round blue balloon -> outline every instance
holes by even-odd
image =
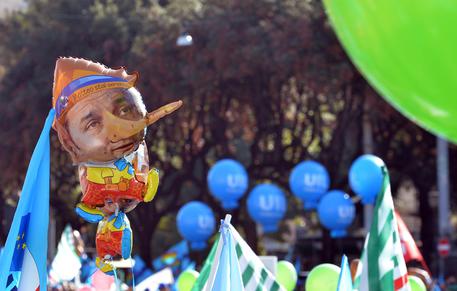
[[[379,157],[372,155],[363,155],[356,159],[351,166],[349,173],[349,183],[351,188],[357,195],[361,197],[363,204],[374,204],[377,196],[380,191],[381,191],[383,182],[383,173],[382,169],[385,165],[383,161]]]
[[[331,237],[343,237],[347,234],[346,230],[352,223],[355,217],[355,208],[354,204],[347,193],[338,190],[334,190],[329,192],[321,198],[317,209],[319,218],[322,225],[326,228],[330,230]]]
[[[238,201],[245,193],[248,187],[248,175],[243,165],[236,161],[231,159],[223,159],[214,164],[214,165],[209,172],[207,178],[209,189],[213,196],[221,202],[224,209],[229,210],[234,209],[238,207]]]
[[[210,207],[201,202],[195,201],[184,204],[179,211],[177,217],[177,224],[178,230],[182,237],[189,241],[192,249],[200,250],[205,248],[207,239],[214,233],[215,227],[215,217]]]
[[[277,231],[279,222],[285,215],[287,208],[287,203],[286,198],[282,190],[278,187],[272,184],[259,184],[250,193],[247,200],[247,206],[248,212],[252,219],[258,223],[261,224],[265,233],[269,233]]]
[[[295,166],[290,175],[289,179],[289,183],[292,193],[303,201],[305,209],[309,210],[311,209],[315,209],[320,198],[328,191],[330,184],[329,174],[324,166],[317,162],[309,160],[302,162]]]

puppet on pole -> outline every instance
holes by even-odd
[[[130,74],[123,68],[111,69],[101,64],[78,58],[58,58],[55,69],[53,92],[53,105],[56,115],[53,127],[57,132],[61,144],[70,155],[74,164],[78,166],[82,197],[76,208],[77,214],[90,223],[98,223],[96,242],[97,255],[96,265],[107,274],[113,274],[112,259],[130,257],[133,242],[131,229],[126,213],[130,212],[141,202],[150,202],[156,194],[159,182],[159,173],[157,169],[150,169],[149,165],[147,146],[144,141],[147,127],[182,106],[182,101],[173,102],[148,113],[143,102],[142,96],[135,86],[139,76],[136,72]]]

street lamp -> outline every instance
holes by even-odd
[[[188,33],[184,33],[177,38],[176,43],[177,46],[191,46],[193,44],[193,40],[192,36]]]

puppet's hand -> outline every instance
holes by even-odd
[[[135,170],[135,177],[138,181],[142,183],[147,184],[147,182],[149,171],[149,164],[148,153],[146,145],[144,141],[139,145],[137,152],[136,150],[135,155],[135,156],[132,162],[133,166]]]
[[[144,165],[141,167],[142,168],[135,171],[135,176],[136,180],[145,184],[147,184],[147,181],[149,173],[148,172],[149,168],[146,166]]]
[[[146,188],[146,192],[144,198],[144,202],[150,202],[155,196],[156,195],[159,183],[159,171],[154,168],[149,171],[147,183]]]

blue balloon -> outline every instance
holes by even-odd
[[[311,160],[302,162],[295,166],[290,175],[289,182],[290,187],[293,194],[303,201],[305,210],[315,209],[320,198],[328,191],[330,184],[330,180],[329,175],[324,166],[317,162]]]
[[[286,198],[282,190],[278,187],[272,184],[259,184],[250,193],[247,199],[247,206],[248,212],[252,219],[258,223],[261,224],[265,233],[269,233],[277,231],[279,222],[285,215],[287,208],[287,203]]]
[[[214,165],[209,172],[207,178],[209,189],[213,196],[221,202],[224,209],[229,210],[234,209],[238,207],[238,201],[245,193],[248,187],[248,175],[243,165],[236,161],[231,159],[223,159],[214,164]]]
[[[214,233],[215,227],[215,218],[211,208],[201,202],[193,201],[185,204],[179,211],[177,217],[177,224],[178,230],[182,237],[189,241],[192,249],[201,250],[205,248],[207,239]]]
[[[346,230],[352,223],[355,217],[355,207],[349,195],[339,190],[332,190],[322,197],[319,203],[317,210],[320,221],[322,225],[326,228],[330,230],[331,237],[343,237],[347,234]]]
[[[349,183],[351,188],[357,195],[361,197],[363,204],[374,204],[377,196],[380,191],[381,191],[383,182],[383,173],[382,169],[385,165],[383,161],[379,157],[372,155],[362,155],[354,161],[352,165],[349,172]]]

